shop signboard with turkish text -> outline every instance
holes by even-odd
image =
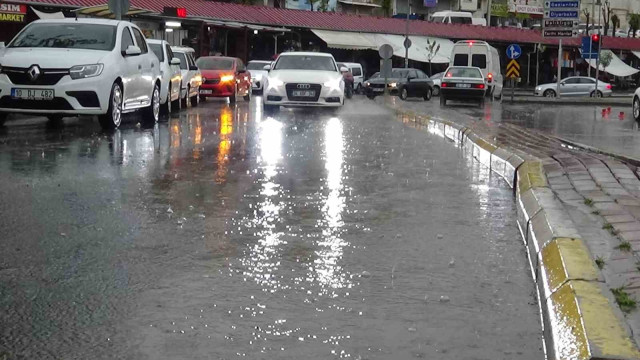
[[[0,3],[0,22],[24,22],[27,11],[26,5],[20,4]]]

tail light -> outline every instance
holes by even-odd
[[[483,84],[476,84],[475,83],[474,88],[480,89],[484,89],[485,87],[485,85]]]
[[[487,79],[488,77],[488,82],[491,83],[493,78],[493,77],[492,73],[488,73]]]
[[[612,89],[612,85],[611,84],[607,84],[606,87],[607,90],[611,90]]]
[[[444,82],[442,82],[441,85],[442,88],[444,88],[448,87],[448,83]]]

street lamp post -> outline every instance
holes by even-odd
[[[408,39],[409,33],[409,18],[411,11],[411,0],[408,0],[408,10],[406,18],[405,35],[405,43]],[[406,45],[405,48],[405,68],[408,68],[409,66],[408,53],[409,49]]]
[[[487,11],[487,26],[490,27],[491,25],[491,14],[492,0],[488,0]]]

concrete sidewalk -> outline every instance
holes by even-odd
[[[540,286],[539,291],[549,354],[551,359],[640,359],[637,345],[640,341],[640,315],[636,309],[636,299],[640,299],[640,272],[638,252],[640,252],[640,181],[637,167],[624,161],[599,153],[569,146],[560,139],[514,125],[502,123],[495,126],[479,121],[462,125],[436,119],[426,114],[418,114],[402,102],[389,102],[408,122],[439,123],[434,127],[445,136],[461,143],[478,160],[506,179],[514,188],[519,210],[518,219],[527,246],[536,281]]]

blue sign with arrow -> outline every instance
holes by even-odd
[[[517,44],[512,44],[508,46],[506,52],[509,59],[518,59],[522,53],[520,46]]]

